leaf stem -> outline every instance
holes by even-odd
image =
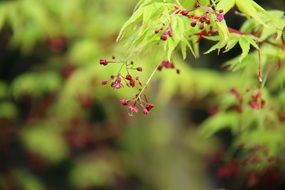
[[[138,95],[137,96],[136,100],[138,100],[142,98],[140,97],[141,95],[144,91],[150,82],[157,70],[160,64],[159,65],[158,63],[153,71],[145,84]]]

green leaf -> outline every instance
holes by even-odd
[[[282,131],[266,130],[253,130],[253,131],[245,133],[243,133],[240,137],[239,135],[238,141],[246,145],[246,148],[251,148],[257,145],[261,145],[267,147],[270,155],[275,154],[277,153],[281,145],[284,145],[284,136]]]
[[[227,43],[224,53],[229,51],[230,50],[237,44],[239,40],[238,36],[234,35],[231,35]]]
[[[242,38],[239,40],[239,44],[242,50],[242,53],[239,60],[241,62],[248,54],[250,49],[250,45],[249,41],[245,40],[247,39]]]
[[[180,44],[180,47],[182,55],[183,60],[185,60],[187,55],[186,50],[187,52],[187,43],[184,42],[186,41],[182,41]]]
[[[255,28],[256,27],[256,23],[252,20],[247,20],[242,24],[242,28],[241,26],[240,30],[242,33],[246,33],[248,34],[252,32]]]
[[[96,157],[90,157],[90,156],[85,158],[84,157],[79,160],[75,165],[71,171],[69,177],[72,184],[79,189],[85,189],[92,186],[102,186],[106,184],[112,179],[114,173],[119,174],[119,172],[116,165],[109,161],[108,160]]]
[[[199,3],[204,6],[210,5],[210,0],[199,0]]]
[[[27,127],[22,131],[21,136],[21,138],[23,143],[28,150],[35,152],[52,162],[58,162],[65,158],[68,154],[68,147],[66,143],[62,137],[61,130],[60,126],[56,124],[50,122],[46,122],[44,123],[39,123],[34,126],[30,127],[31,128]]]
[[[179,0],[179,3],[185,8],[189,10],[192,10],[196,2],[195,0]]]
[[[3,82],[0,81],[0,99],[3,98],[7,97],[8,95],[8,89],[7,85]]]
[[[256,21],[265,26],[268,27],[267,23],[266,25],[265,23],[261,18],[258,11],[256,9],[253,5],[253,1],[251,0],[236,0],[236,4],[239,10],[246,15],[254,18]]]
[[[136,10],[129,20],[123,25],[120,32],[119,33],[118,38],[117,36],[117,41],[120,41],[122,38],[126,29],[132,24],[136,22],[139,18],[143,16],[144,12],[144,8],[138,8],[140,9]]]
[[[15,170],[17,171],[13,171],[13,174],[17,179],[20,183],[23,189],[24,190],[44,190],[45,188],[41,181],[34,175],[28,171],[26,170]]]
[[[225,14],[226,13],[235,5],[235,0],[222,0],[217,4],[216,9],[217,10],[223,10]]]
[[[3,6],[0,6],[0,28],[1,30],[4,24],[5,24],[6,18],[6,9],[5,8],[7,7]]]
[[[203,136],[208,137],[219,131],[223,129],[229,128],[232,132],[236,132],[239,126],[240,118],[239,114],[235,112],[230,112],[228,113],[219,113],[208,119],[201,125],[201,131],[200,131]]]

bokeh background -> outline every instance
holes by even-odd
[[[226,73],[221,63],[239,54],[239,49],[235,49],[229,54],[221,56],[215,54],[205,55],[195,61],[191,56],[184,62],[179,60],[177,64],[181,71],[180,76],[171,71],[158,73],[147,91],[155,107],[152,113],[147,116],[139,114],[134,117],[129,117],[126,109],[119,104],[120,97],[133,97],[134,91],[130,90],[117,91],[101,85],[101,80],[106,79],[118,69],[115,65],[107,68],[99,65],[99,58],[115,56],[126,57],[129,49],[115,41],[121,27],[131,14],[137,0],[48,0],[0,0],[0,190],[70,190],[127,190],[180,190],[191,189],[195,190],[214,189],[227,184],[220,181],[211,172],[209,165],[214,158],[209,154],[226,149],[232,138],[226,132],[211,139],[202,139],[197,128],[215,110],[215,101],[212,97],[229,88],[231,83],[224,83],[225,79],[237,80],[234,73]],[[147,78],[155,65],[161,61],[161,53],[157,49],[156,56],[145,54],[135,58],[135,62],[144,68],[141,78]],[[266,8],[285,8],[284,0],[258,1]],[[234,27],[239,27],[243,20],[233,12],[227,15],[228,22]],[[202,50],[207,50],[208,44],[202,43]]]

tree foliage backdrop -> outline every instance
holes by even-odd
[[[157,190],[254,189],[285,189],[284,147],[285,98],[284,89],[285,34],[284,1],[220,0],[215,1],[175,0],[60,0],[0,0],[0,189],[7,190],[62,190],[66,189],[87,190],[96,189],[121,190],[125,189],[140,190]],[[143,83],[139,89],[125,87],[134,85],[129,79],[121,90],[121,82],[113,74],[121,70],[114,60],[128,58],[126,64],[136,76],[135,84]],[[143,113],[134,114],[129,112],[137,112],[135,105],[129,106],[128,110],[120,104],[129,104],[129,98],[133,96],[137,91],[147,93],[142,103]],[[200,21],[196,15],[213,14],[208,20]],[[188,17],[198,23],[189,22]],[[108,84],[115,78],[115,82]]]

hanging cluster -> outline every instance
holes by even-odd
[[[109,64],[120,64],[120,68],[119,72],[115,75],[111,75],[109,80],[105,80],[101,81],[102,86],[103,85],[108,85],[106,84],[110,83],[110,86],[114,89],[120,89],[125,86],[132,88],[136,86],[137,83],[140,86],[142,86],[142,82],[140,80],[138,76],[135,77],[130,74],[130,70],[141,72],[143,71],[142,67],[136,67],[132,66],[135,64],[131,61],[132,62],[128,63],[124,61],[117,61],[114,56],[113,56],[112,60],[102,59],[100,59],[100,64],[104,66],[106,66]],[[125,66],[126,73],[125,76],[122,72],[122,71]]]
[[[224,15],[223,10],[214,10],[211,6],[205,7],[201,7],[200,3],[196,3],[193,10],[188,10],[181,7],[177,5],[174,8],[174,13],[177,15],[181,15],[187,17],[190,21],[190,26],[193,27],[198,27],[200,31],[197,35],[208,36],[217,33],[217,30],[213,28],[211,24],[213,20],[217,22],[220,22],[224,20]],[[167,41],[168,37],[173,37],[174,34],[172,29],[171,26],[166,26],[163,22],[163,26],[155,30],[155,34],[159,34],[162,41]],[[199,8],[199,11],[195,11],[198,10]]]
[[[205,7],[200,7],[202,6],[198,3],[197,2],[192,11],[180,7],[176,5],[175,8],[175,14],[180,15],[187,17],[190,21],[190,26],[193,27],[198,27],[201,33],[202,32],[205,36],[207,35],[211,35],[216,33],[218,31],[212,27],[212,21],[220,22],[224,20],[224,14],[223,10],[214,10],[211,6]],[[198,9],[202,11],[197,12],[196,10]]]
[[[260,91],[256,91],[251,97],[251,98],[248,102],[248,104],[251,108],[256,110],[261,109],[265,106],[266,102],[262,97],[262,95]]]
[[[153,104],[148,102],[147,98],[146,97],[143,99],[145,100],[136,98],[132,99],[121,99],[120,102],[123,106],[127,106],[129,111],[131,112],[130,115],[133,113],[138,113],[139,111],[139,107],[140,107],[143,113],[143,114],[147,115],[154,107],[154,105]]]
[[[153,104],[148,102],[146,95],[142,93],[145,89],[147,84],[143,86],[142,82],[138,76],[134,76],[131,72],[131,71],[142,72],[144,68],[140,67],[135,67],[133,61],[127,62],[129,61],[122,61],[116,60],[116,59],[113,55],[112,60],[102,59],[99,60],[100,65],[106,66],[110,64],[116,64],[120,65],[120,69],[116,75],[111,75],[109,79],[101,81],[101,84],[104,85],[110,84],[111,88],[115,89],[116,90],[126,87],[131,88],[138,87],[138,92],[133,99],[121,99],[120,101],[121,105],[126,106],[127,106],[130,113],[128,114],[132,115],[134,113],[138,113],[139,111],[139,105],[141,108],[142,112],[146,115],[151,111],[154,106]],[[144,96],[143,98],[140,96]]]
[[[159,34],[161,35],[160,38],[162,41],[166,41],[168,38],[169,37],[173,37],[174,34],[172,29],[170,28],[172,27],[167,27],[166,29],[164,23],[163,26],[160,28],[155,30],[155,34]]]
[[[163,60],[160,65],[159,65],[157,69],[158,71],[162,71],[162,69],[175,69],[177,74],[180,74],[180,70],[178,69],[176,69],[175,65],[171,62],[167,60]]]

